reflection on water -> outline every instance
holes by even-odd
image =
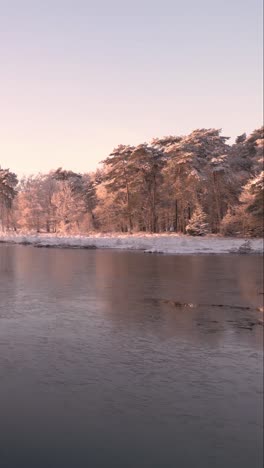
[[[0,452],[5,467],[122,467],[150,468],[201,467],[260,467],[262,440],[262,343],[263,339],[262,314],[255,309],[262,303],[262,260],[255,256],[167,256],[128,252],[40,249],[18,246],[0,246]],[[170,306],[169,300],[185,303],[208,304],[191,309]],[[210,307],[210,303],[249,306],[250,310]]]

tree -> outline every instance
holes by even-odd
[[[215,225],[215,230],[219,230],[219,225],[222,218],[227,207],[223,200],[220,190],[223,184],[219,181],[226,172],[228,164],[224,162],[229,150],[227,143],[228,138],[220,135],[221,130],[217,129],[197,129],[189,135],[180,137],[167,137],[159,141],[155,140],[154,144],[164,145],[164,151],[169,156],[167,170],[168,176],[175,190],[175,230],[178,230],[179,224],[181,232],[185,232],[185,227],[189,220],[194,209],[197,204],[201,204],[204,210],[211,213],[211,223]],[[214,214],[217,213],[217,222]]]
[[[145,207],[145,215],[144,213],[145,221],[147,216],[148,227],[151,232],[156,233],[157,231],[157,207],[160,200],[159,193],[159,189],[162,183],[163,179],[162,171],[166,164],[167,157],[161,149],[147,145],[146,143],[137,146],[133,151],[131,155],[131,161],[130,166],[133,177],[133,181],[131,184],[138,196],[141,208]]]
[[[16,199],[15,208],[17,223],[18,227],[24,230],[34,230],[38,232],[44,231],[49,232],[55,232],[55,208],[52,202],[52,198],[57,188],[57,184],[53,176],[53,172],[50,173],[33,175],[22,178],[18,187],[18,194]]]
[[[131,191],[131,167],[130,160],[134,147],[123,145],[119,145],[103,162],[105,169],[102,180],[108,192],[116,194],[116,202],[120,204],[120,208],[128,222],[129,231],[133,230],[132,194]]]
[[[55,193],[52,196],[52,203],[55,208],[55,219],[56,229],[60,232],[78,232],[80,229],[80,222],[86,210],[85,200],[84,195],[85,195],[82,176],[79,174],[59,168],[54,172],[52,178],[57,181]]]
[[[16,174],[12,172],[8,169],[2,169],[0,165],[0,217],[1,225],[2,229],[9,228],[10,214],[12,206],[12,203],[15,197],[16,193],[16,186],[18,182]]]
[[[253,131],[248,137],[245,133],[237,137],[235,144],[230,148],[229,158],[229,162],[231,170],[235,173],[238,184],[241,188],[246,183],[249,177],[254,175],[256,171],[262,170],[263,162],[263,138],[264,126]]]
[[[92,230],[132,232],[138,231],[161,232],[173,230],[189,234],[195,225],[195,232],[199,232],[195,222],[203,224],[202,213],[205,218],[210,232],[227,234],[261,235],[263,228],[263,150],[264,146],[263,127],[253,131],[249,136],[245,134],[239,135],[233,145],[228,145],[228,138],[221,135],[221,129],[196,129],[188,135],[163,137],[153,139],[150,144],[144,143],[137,146],[120,145],[103,161],[103,165],[93,174],[80,174],[60,168],[47,174],[40,174],[22,179],[16,188],[16,176],[7,170],[0,170],[0,216],[2,226],[41,232],[88,232]]]
[[[95,229],[99,226],[98,225],[94,212],[95,209],[98,201],[96,191],[96,181],[95,177],[97,177],[93,174],[89,174],[87,173],[82,176],[81,184],[80,189],[80,193],[83,198],[85,210],[86,213],[90,215],[92,228]]]
[[[206,219],[206,214],[205,214],[200,206],[198,206],[195,210],[187,226],[186,227],[186,231],[188,235],[197,236],[201,236],[206,235],[209,231],[209,226]]]
[[[245,219],[246,225],[245,233],[254,236],[263,236],[264,204],[264,171],[261,171],[258,175],[249,180],[247,184],[244,187],[240,199],[243,209],[243,218]]]

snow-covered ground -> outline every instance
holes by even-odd
[[[214,236],[198,237],[194,237],[172,234],[160,234],[152,235],[148,234],[126,235],[117,234],[81,236],[62,236],[38,234],[40,235],[0,233],[0,242],[20,244],[28,244],[37,247],[85,248],[115,249],[132,250],[141,250],[147,253],[184,254],[213,254],[240,253],[259,254],[263,253],[263,239],[253,239],[247,240],[243,238],[227,238]]]

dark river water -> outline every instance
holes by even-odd
[[[262,259],[257,256],[168,256],[116,251],[63,250],[1,245],[0,251],[0,468],[219,468],[260,468],[262,464],[263,374],[262,364],[263,314],[255,308],[263,303]],[[179,307],[179,303],[194,303],[197,307]]]

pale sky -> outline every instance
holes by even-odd
[[[0,58],[1,62],[0,89],[0,165],[11,169],[20,175],[62,167],[82,172],[91,170],[119,144],[136,144],[169,134],[185,134],[196,128],[209,127],[223,128],[223,134],[233,137],[244,132],[250,132],[262,124],[262,0],[92,0],[0,0]]]

